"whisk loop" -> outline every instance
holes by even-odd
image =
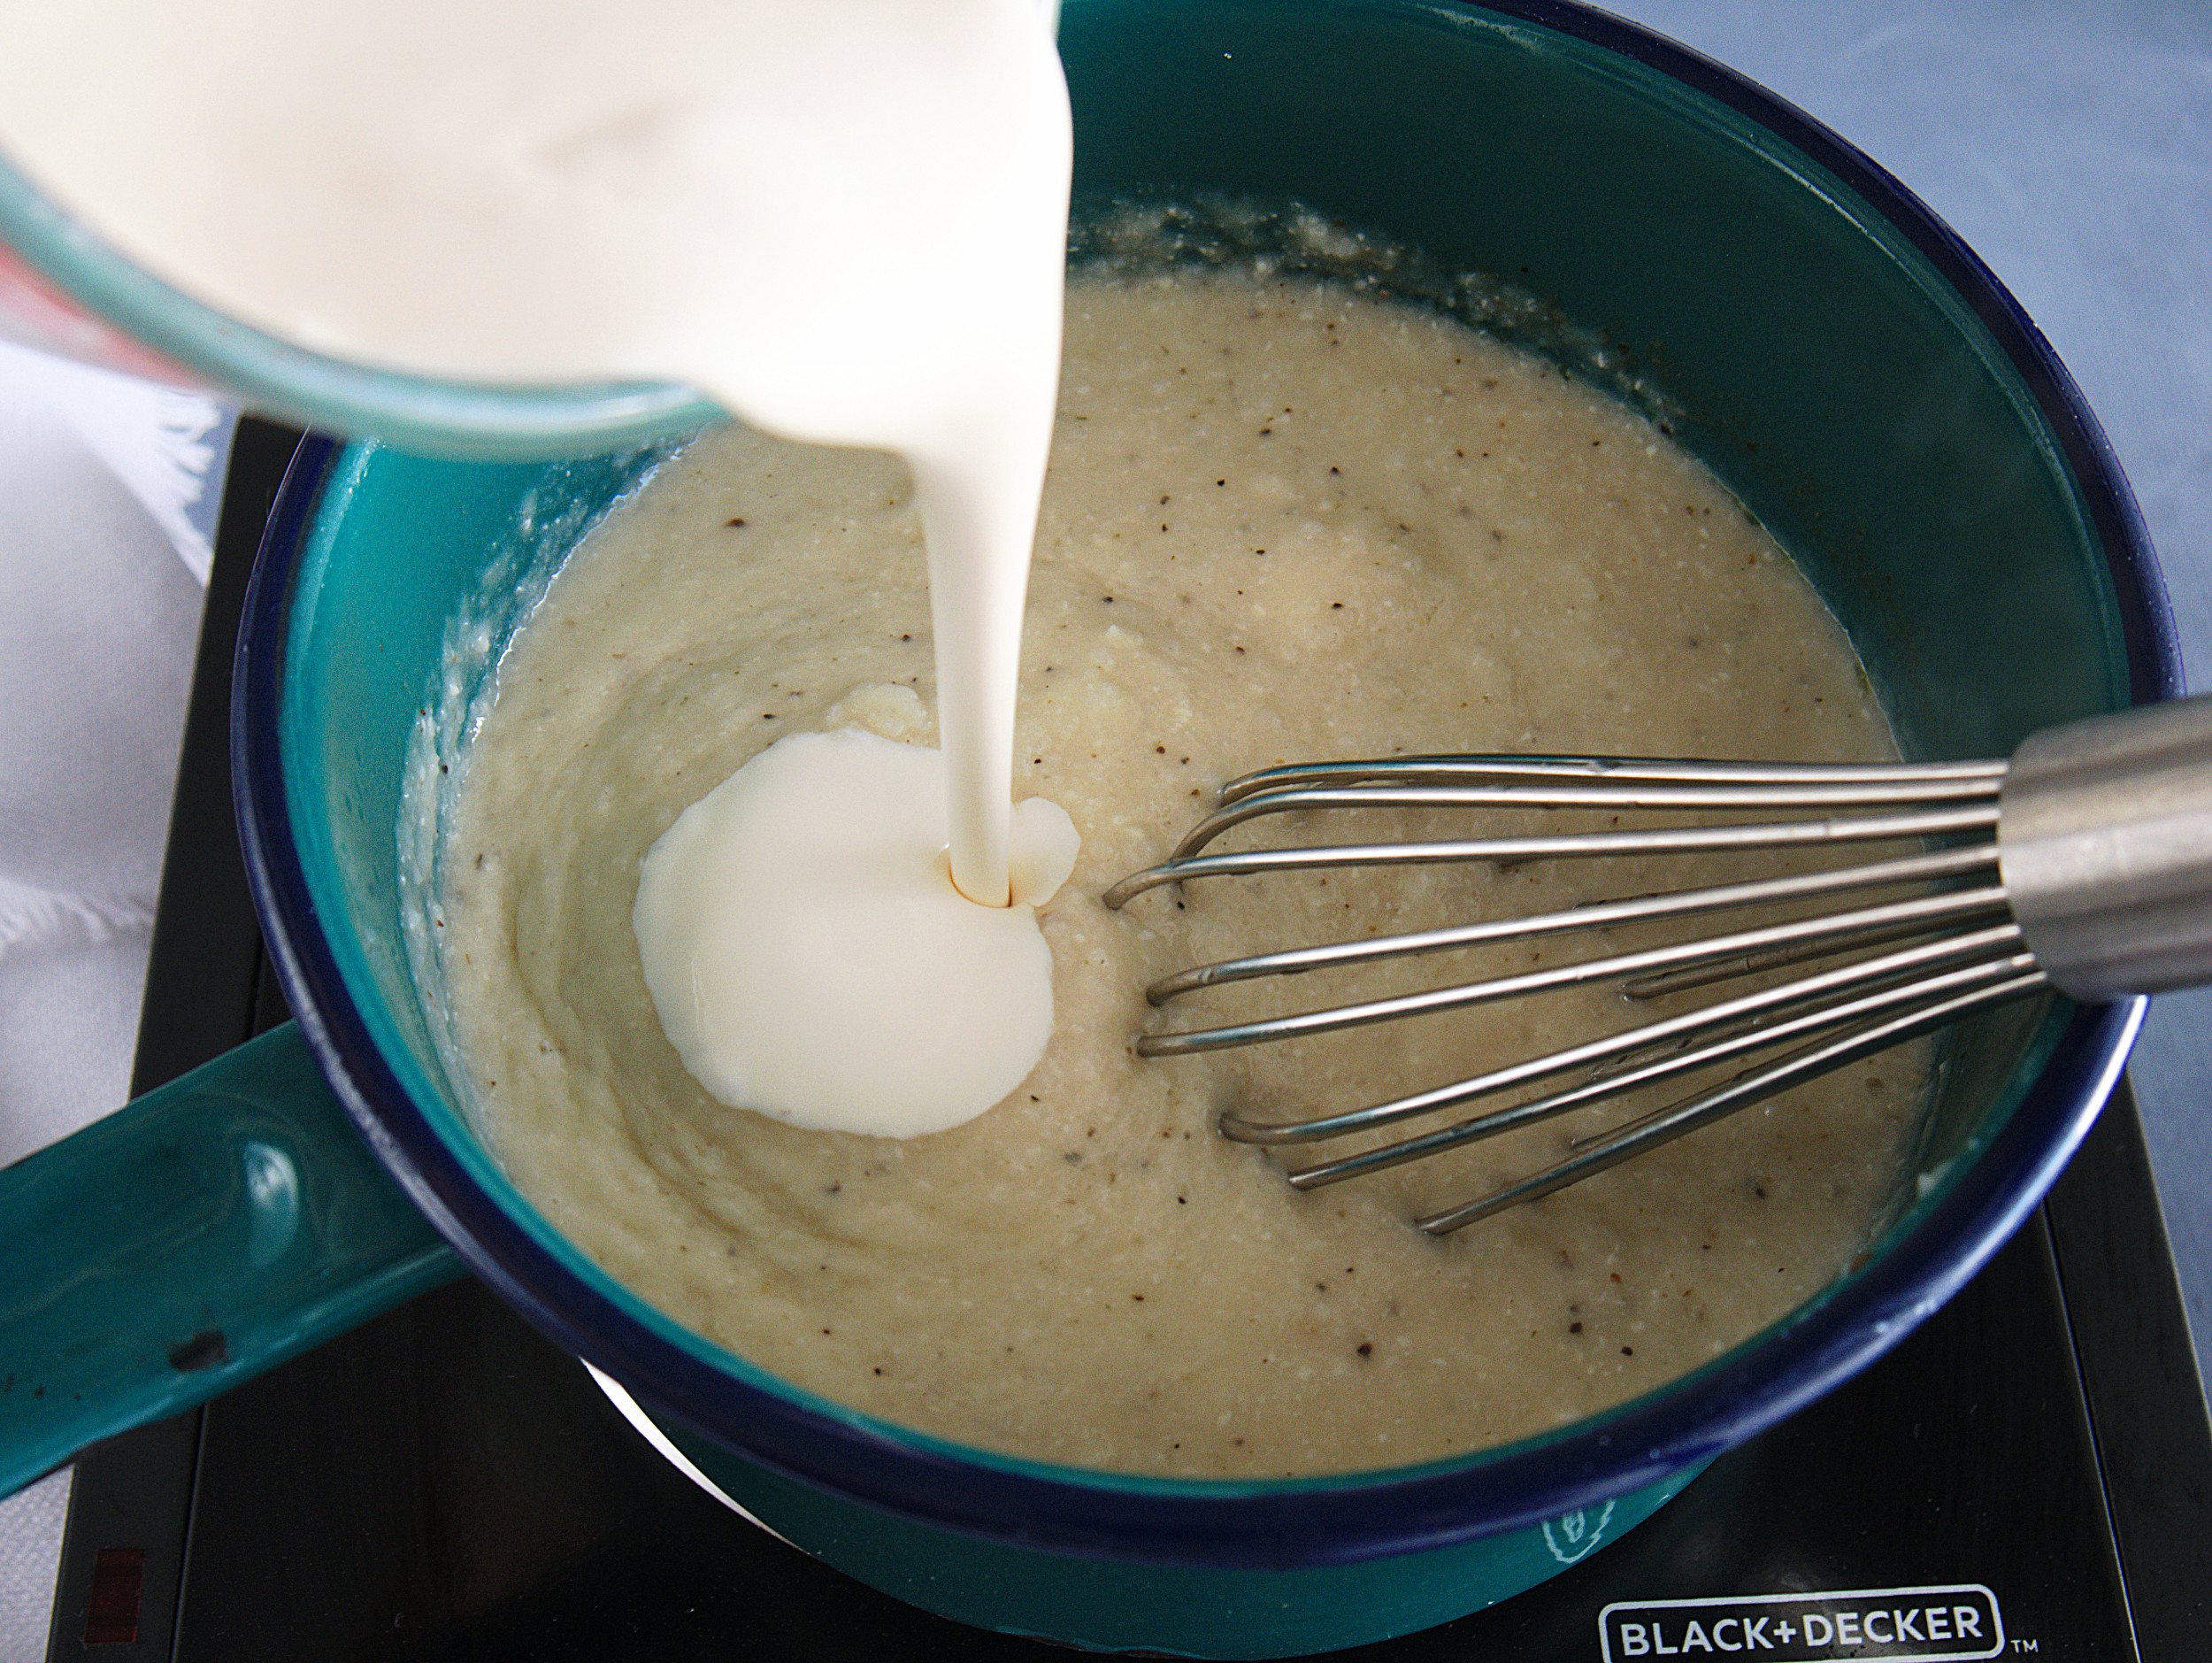
[[[1121,881],[1102,897],[1115,909],[1158,887],[1206,879],[1381,866],[1797,853],[1886,844],[1903,848],[1874,859],[1597,901],[1554,911],[1240,956],[1175,972],[1146,989],[1155,1007],[1236,982],[1755,911],[1783,916],[1559,963],[1241,1021],[1144,1033],[1139,1054],[1164,1059],[1334,1031],[1601,982],[1642,1001],[1762,973],[1787,978],[1385,1103],[1283,1121],[1225,1112],[1218,1127],[1232,1140],[1283,1149],[1428,1120],[1504,1096],[1510,1103],[1288,1174],[1305,1190],[1419,1159],[1663,1082],[1735,1064],[1735,1073],[1618,1127],[1574,1143],[1560,1163],[1416,1222],[1439,1236],[1557,1190],[1809,1080],[1975,1013],[2052,989],[2092,1000],[2212,980],[2212,703],[2193,699],[2073,724],[2032,737],[2008,761],[1832,765],[1587,758],[1413,757],[1273,767],[1237,779],[1164,862]],[[1271,817],[1348,810],[1597,814],[1603,827],[1517,835],[1215,850],[1225,833]],[[1640,816],[1696,814],[1694,823],[1620,824]]]

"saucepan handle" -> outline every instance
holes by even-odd
[[[287,1024],[0,1172],[0,1495],[17,1490],[100,1438],[196,1404],[460,1272],[460,1262],[378,1165],[323,1080],[302,1036]]]

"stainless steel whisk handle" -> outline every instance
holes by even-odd
[[[2060,991],[2086,1003],[2212,983],[2212,697],[2198,697],[2083,720],[2037,733],[2015,751],[2001,787],[1997,838],[2001,877],[2014,915],[2039,965]]]

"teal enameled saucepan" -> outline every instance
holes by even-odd
[[[1097,1647],[1255,1658],[1336,1648],[1429,1625],[1522,1590],[1635,1525],[1711,1459],[1870,1361],[1962,1284],[2034,1205],[2086,1128],[2120,1067],[2140,1005],[2021,1007],[1955,1032],[1926,1114],[1917,1184],[1863,1262],[1815,1301],[1685,1380],[1543,1437],[1416,1468],[1307,1481],[1202,1482],[1104,1476],[951,1447],[795,1390],[652,1313],[570,1248],[510,1185],[457,1109],[434,1038],[438,997],[411,968],[423,870],[398,829],[419,713],[472,692],[526,588],[658,453],[649,449],[553,463],[442,461],[311,442],[296,463],[264,549],[241,645],[235,737],[248,862],[298,1024],[0,1177],[8,1243],[0,1420],[10,1482],[22,1482],[93,1436],[209,1394],[465,1266],[628,1391],[714,1483],[800,1544],[896,1595],[967,1621]],[[1490,320],[1654,410],[1793,551],[1853,632],[1911,752],[2001,755],[2039,727],[2173,692],[2172,656],[2141,527],[2098,431],[2047,345],[1967,250],[1863,157],[1726,72],[1598,14],[1534,0],[1068,0],[1063,21],[1084,197],[1293,199],[1422,249],[1439,273],[1494,273],[1540,304],[1491,308]],[[1500,291],[1438,283],[1446,301]]]

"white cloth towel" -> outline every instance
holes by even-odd
[[[230,417],[215,401],[81,368],[0,343],[0,1163],[14,1160],[120,1104],[127,1096],[145,965]],[[0,1663],[43,1659],[69,1477],[65,1471],[0,1504]]]

